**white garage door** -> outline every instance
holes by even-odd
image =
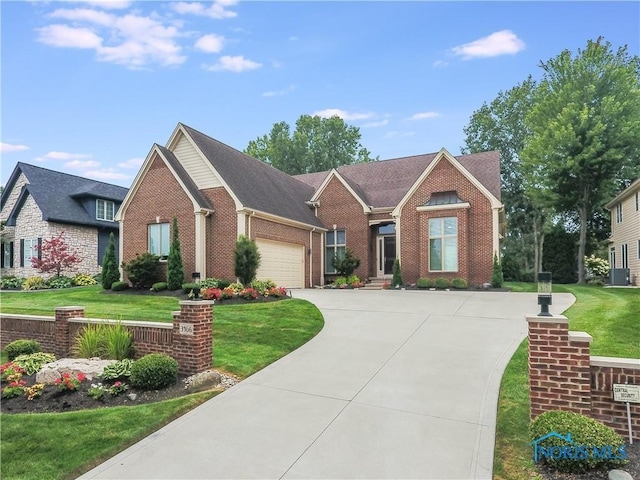
[[[261,239],[256,239],[256,243],[261,257],[261,263],[257,273],[257,279],[261,280],[270,279],[276,282],[278,286],[283,286],[289,288],[304,288],[304,246]]]

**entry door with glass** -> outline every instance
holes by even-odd
[[[383,277],[393,275],[393,266],[396,256],[396,247],[395,224],[380,225],[377,230],[376,244],[377,246],[377,277]]]

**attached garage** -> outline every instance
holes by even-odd
[[[268,240],[257,238],[255,241],[261,256],[261,263],[257,273],[257,279],[270,279],[276,282],[278,286],[283,286],[289,288],[304,288],[304,246]]]

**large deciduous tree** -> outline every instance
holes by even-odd
[[[358,127],[348,125],[339,117],[323,118],[318,116],[302,115],[296,122],[296,129],[291,133],[289,125],[285,121],[274,124],[270,133],[249,142],[245,153],[287,173],[294,175],[328,170],[344,165],[373,161],[370,152],[360,144],[361,135]]]
[[[534,104],[526,119],[529,136],[521,155],[527,178],[527,190],[540,204],[550,206],[559,214],[577,215],[579,219],[579,240],[577,258],[579,284],[585,281],[584,260],[588,226],[595,212],[630,180],[640,174],[639,154],[640,150],[640,58],[629,55],[625,46],[613,51],[610,43],[599,39],[588,44],[574,56],[567,49],[556,57],[540,65],[544,71],[542,79],[534,94]]]

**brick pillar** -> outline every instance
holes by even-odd
[[[528,361],[530,404],[530,419],[549,410],[564,410],[589,415],[591,404],[590,375],[590,344],[593,337],[583,332],[568,332],[568,319],[561,315],[548,317],[526,316],[528,324]]]
[[[180,302],[180,314],[174,315],[173,328],[173,338],[172,355],[179,364],[179,373],[189,375],[201,372],[211,368],[212,364],[212,309],[213,301],[202,300],[198,301],[187,300]]]
[[[71,318],[75,318],[84,317],[84,307],[80,306],[55,307],[55,353],[58,358],[63,358],[68,356],[70,352],[69,324],[68,321]]]

